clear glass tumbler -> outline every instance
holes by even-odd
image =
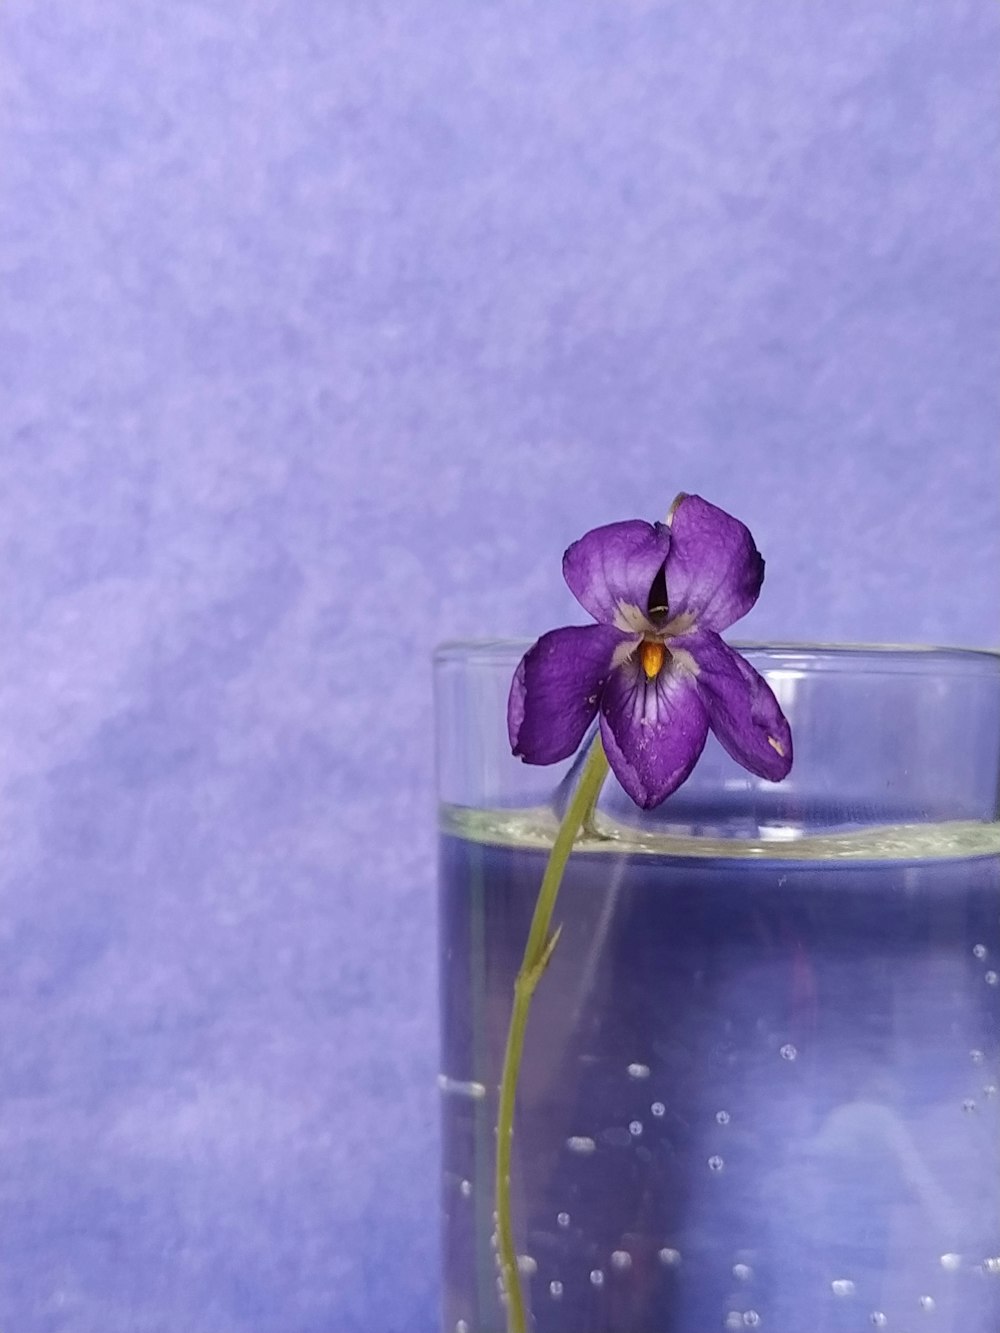
[[[745,773],[712,739],[689,782],[654,812],[641,813],[609,778],[598,809],[596,834],[579,841],[570,859],[555,916],[563,931],[532,1008],[518,1099],[512,1182],[519,1261],[536,1333],[694,1333],[759,1328],[762,1333],[999,1333],[1000,1315],[1000,654],[972,651],[743,645],[741,649],[772,684],[792,725],[796,760],[788,780],[775,786]],[[445,1333],[502,1333],[506,1323],[497,1292],[492,1191],[497,1093],[514,977],[573,764],[531,769],[510,756],[505,727],[506,692],[525,643],[446,644],[436,658],[440,817],[440,905]]]

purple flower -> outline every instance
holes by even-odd
[[[759,596],[765,565],[746,526],[696,495],[684,495],[676,502],[666,524],[630,520],[595,529],[570,546],[563,558],[563,574],[572,592],[598,624],[557,629],[543,635],[523,657],[515,673],[508,704],[508,727],[512,752],[531,764],[552,764],[573,754],[596,714],[609,763],[622,787],[641,808],[654,808],[684,782],[698,760],[710,728],[730,755],[753,774],[777,782],[786,776],[792,764],[791,730],[770,687],[746,660],[723,642],[719,634],[749,611]]]

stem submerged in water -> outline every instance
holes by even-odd
[[[598,734],[584,765],[578,786],[563,817],[548,860],[534,910],[522,962],[514,984],[514,996],[500,1087],[496,1153],[497,1244],[501,1278],[507,1298],[507,1333],[528,1333],[524,1300],[519,1278],[511,1212],[510,1187],[514,1110],[526,1028],[532,998],[557,943],[561,927],[550,935],[551,922],[563,874],[577,836],[585,821],[589,823],[608,769],[608,762]]]

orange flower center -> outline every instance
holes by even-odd
[[[639,660],[647,678],[654,679],[659,673],[667,656],[665,645],[659,640],[644,639],[640,644],[638,650]]]

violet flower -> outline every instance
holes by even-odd
[[[611,767],[623,789],[641,808],[654,808],[685,781],[699,758],[710,728],[730,755],[750,772],[774,782],[786,777],[793,761],[790,728],[770,687],[749,663],[720,639],[720,633],[747,613],[758,598],[765,566],[748,529],[741,522],[695,495],[681,495],[665,524],[631,520],[596,528],[569,547],[563,558],[563,573],[572,593],[598,624],[560,628],[543,635],[524,656],[515,673],[508,704],[508,727],[512,752],[530,764],[551,764],[573,755],[598,712],[602,740]]]

